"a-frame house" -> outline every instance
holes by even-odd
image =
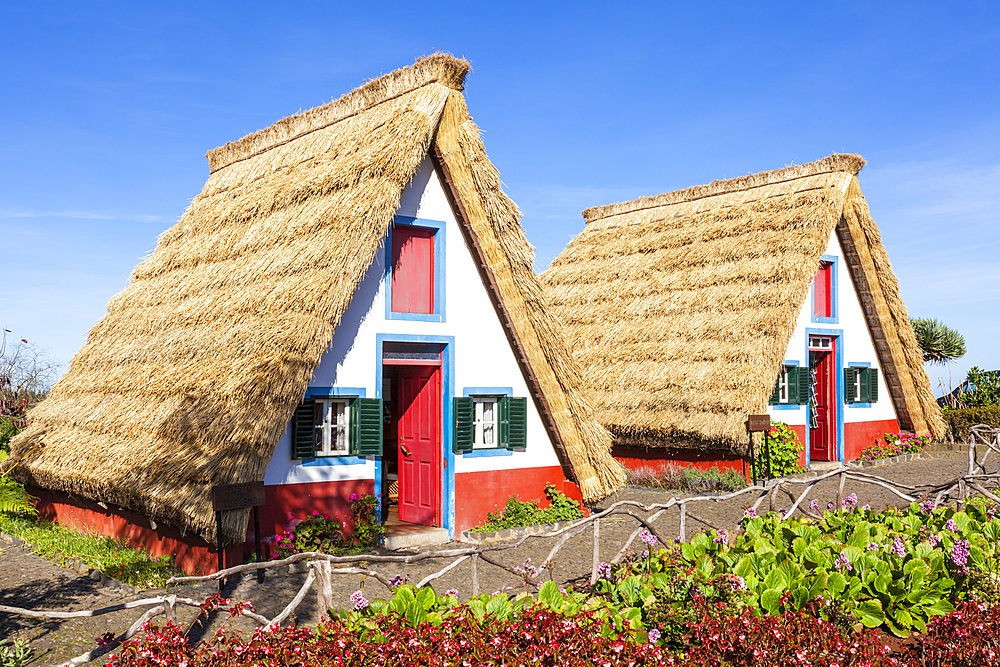
[[[749,440],[744,424],[749,414],[771,413],[772,419],[790,423],[806,447],[802,462],[854,460],[879,435],[900,429],[942,436],[943,424],[891,265],[856,178],[865,161],[857,155],[833,155],[820,161],[583,211],[586,226],[542,275],[553,311],[565,325],[571,348],[584,371],[589,396],[601,422],[613,432],[615,457],[634,468],[672,461],[741,468]]]
[[[480,522],[511,495],[539,499],[547,482],[584,501],[597,499],[620,487],[624,474],[610,456],[610,435],[596,420],[580,388],[579,372],[543,299],[515,204],[505,195],[461,94],[469,63],[446,55],[433,55],[373,81],[324,106],[301,113],[208,153],[211,175],[178,224],[163,234],[151,256],[141,263],[46,400],[31,413],[31,426],[12,443],[12,459],[27,456],[14,474],[41,496],[43,514],[131,539],[158,553],[172,553],[186,570],[209,570],[215,562],[209,547],[217,538],[210,490],[215,486],[264,480],[267,500],[261,532],[266,536],[314,510],[346,518],[352,493],[398,498],[398,520],[436,529],[443,539]],[[247,537],[248,509],[224,514],[221,540],[239,546]]]

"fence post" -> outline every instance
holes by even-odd
[[[975,474],[975,438],[970,429],[968,449],[968,470],[967,474],[971,475]]]
[[[679,504],[680,510],[679,540],[682,543],[686,542],[686,503],[683,502]]]
[[[176,595],[168,595],[164,601],[164,614],[166,623],[175,625],[177,624],[176,615]]]
[[[318,599],[317,603],[320,619],[327,617],[329,610],[333,605],[333,598],[331,576],[331,565],[329,561],[325,560],[309,561],[309,566],[313,568],[316,574],[315,585],[317,592]]]
[[[842,472],[839,477],[840,477],[839,485],[837,494],[835,511],[839,512],[843,507],[844,495],[844,491],[846,480],[846,472]]]
[[[472,594],[474,597],[480,595],[480,586],[478,570],[478,562],[479,556],[477,553],[473,553],[470,560],[471,562],[472,590]]]
[[[599,547],[600,543],[600,519],[593,519],[593,550],[592,565],[591,586],[595,585],[598,578],[598,572],[600,565],[600,551]]]

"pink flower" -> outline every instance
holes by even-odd
[[[358,498],[358,494],[356,493],[351,493],[349,497],[351,501],[359,499]]]

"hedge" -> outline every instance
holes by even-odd
[[[984,424],[994,427],[1000,427],[1000,406],[986,406],[982,407],[943,410],[943,415],[949,426],[950,432],[956,442],[967,442],[970,437],[970,427],[979,424]]]

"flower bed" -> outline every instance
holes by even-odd
[[[250,637],[224,632],[194,648],[186,645],[177,629],[148,627],[145,635],[127,644],[110,664],[143,667],[147,665],[378,665],[401,664],[456,665],[665,665],[703,667],[722,665],[950,666],[995,664],[1000,640],[1000,589],[997,584],[1000,521],[997,504],[971,500],[963,511],[914,503],[907,509],[873,513],[851,494],[838,511],[830,506],[820,519],[783,519],[778,512],[761,517],[748,510],[741,533],[732,538],[724,532],[699,533],[690,543],[654,551],[658,538],[642,533],[643,552],[630,554],[619,565],[601,564],[596,585],[563,589],[552,581],[538,582],[539,571],[528,561],[515,570],[523,579],[523,591],[477,596],[460,605],[454,590],[439,596],[431,587],[417,589],[398,580],[389,600],[367,600],[360,590],[351,595],[348,609],[331,610],[331,618],[316,629],[260,629]],[[902,638],[887,641],[890,632]]]
[[[348,533],[345,528],[337,519],[321,514],[315,510],[308,516],[303,519],[294,521],[280,534],[275,536],[271,556],[274,560],[284,558],[296,553],[315,551],[335,555],[360,552],[372,549],[381,545],[385,530],[379,518],[379,504],[376,498],[370,495],[351,494],[352,533]]]
[[[904,433],[887,433],[881,438],[877,437],[872,445],[864,449],[858,460],[867,461],[879,460],[901,455],[919,452],[933,440],[929,434],[919,435]]]

